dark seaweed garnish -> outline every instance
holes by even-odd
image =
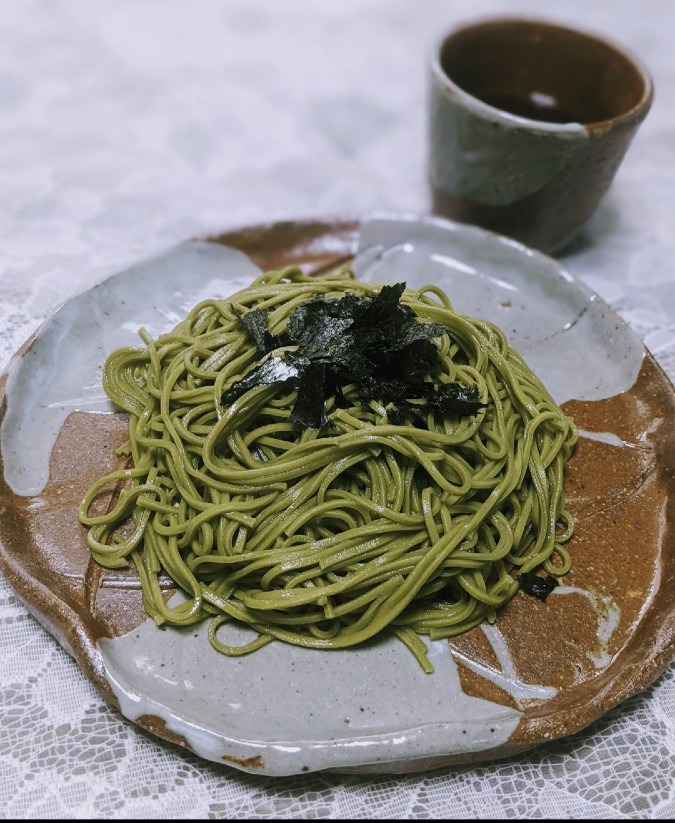
[[[223,402],[231,403],[254,386],[278,384],[296,390],[296,399],[289,419],[302,427],[319,428],[325,423],[325,403],[331,396],[340,405],[343,385],[357,383],[362,403],[375,400],[391,408],[390,421],[409,421],[423,413],[419,403],[423,402],[443,412],[464,415],[473,414],[482,407],[477,389],[457,383],[431,383],[427,378],[440,364],[438,349],[431,341],[447,333],[443,324],[421,322],[410,307],[400,302],[406,283],[385,285],[375,297],[360,297],[350,293],[337,300],[318,296],[297,307],[289,318],[286,333],[276,336],[271,333],[266,310],[256,309],[239,315],[242,325],[254,343],[260,356],[267,358],[223,394]]]
[[[255,344],[258,353],[262,356],[272,351],[278,346],[277,339],[269,332],[268,315],[267,310],[261,309],[254,309],[244,313],[237,315]]]
[[[544,602],[555,587],[559,586],[559,580],[555,577],[549,575],[545,576],[538,575],[533,571],[516,575],[516,579],[520,584],[522,591],[527,594],[535,597]]]

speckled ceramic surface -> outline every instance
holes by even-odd
[[[654,92],[651,74],[640,58],[621,45],[592,32],[555,24],[550,20],[510,15],[489,16],[456,24],[432,53],[430,72],[429,119],[429,174],[436,213],[501,232],[550,254],[566,247],[597,207],[610,185],[636,132],[651,108]]]
[[[376,215],[363,220],[273,224],[183,243],[108,280],[67,302],[16,355],[2,379],[0,565],[34,614],[79,663],[83,671],[129,720],[206,758],[255,773],[285,775],[323,769],[401,772],[499,758],[577,731],[654,680],[675,655],[675,551],[672,514],[675,404],[673,387],[634,334],[598,297],[570,277],[556,262],[507,239],[471,227],[412,215]],[[578,425],[582,436],[565,478],[568,507],[577,519],[570,573],[545,603],[518,593],[492,627],[478,628],[454,640],[429,645],[436,672],[425,676],[404,648],[383,642],[355,651],[320,653],[273,644],[243,659],[223,658],[211,649],[204,630],[160,630],[145,618],[134,573],[103,570],[90,560],[76,510],[87,485],[115,463],[114,447],[125,438],[126,420],[114,411],[100,389],[101,363],[112,348],[135,341],[141,324],[155,334],[173,327],[190,306],[205,296],[225,297],[260,271],[296,262],[312,273],[349,260],[359,277],[375,282],[440,283],[460,311],[497,321]]]

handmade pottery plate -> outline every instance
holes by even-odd
[[[320,769],[399,773],[502,758],[582,729],[612,707],[651,684],[675,656],[675,551],[672,514],[675,401],[673,387],[638,339],[606,305],[553,260],[505,238],[475,228],[428,217],[381,214],[358,220],[278,223],[182,243],[107,280],[63,305],[13,358],[1,380],[0,567],[36,617],[72,655],[110,703],[136,724],[205,758],[254,773],[282,776]],[[107,354],[120,345],[137,344],[140,325],[155,335],[173,327],[196,302],[207,297],[225,298],[262,271],[291,264],[315,274],[348,263],[359,278],[374,282],[439,283],[460,311],[497,322],[579,427],[581,435],[565,479],[568,507],[578,522],[570,545],[573,568],[545,602],[519,592],[492,625],[475,629],[455,639],[428,643],[435,671],[425,675],[403,644],[382,641],[354,651],[318,652],[273,643],[244,658],[224,658],[210,647],[205,628],[159,629],[145,615],[135,572],[103,570],[91,560],[76,512],[91,482],[118,464],[115,449],[126,437],[126,417],[114,410],[101,389],[101,366]]]

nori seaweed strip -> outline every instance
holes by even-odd
[[[559,585],[559,580],[551,575],[543,576],[539,575],[534,571],[516,575],[516,580],[520,583],[522,591],[527,594],[536,597],[543,602],[547,599],[548,595]]]
[[[296,350],[270,357],[223,393],[223,403],[231,402],[256,385],[289,384],[297,390],[297,398],[290,417],[291,421],[305,427],[320,428],[325,422],[324,403],[333,395],[338,405],[343,401],[341,386],[358,382],[361,402],[377,401],[385,405],[392,405],[390,420],[420,416],[422,409],[408,401],[421,399],[444,413],[471,414],[482,408],[477,389],[456,383],[436,385],[426,379],[440,363],[438,350],[431,340],[447,332],[442,324],[421,322],[410,307],[400,302],[406,284],[384,285],[375,297],[360,297],[350,293],[336,300],[317,296],[297,307],[289,318],[285,334],[276,337],[270,333],[267,312],[259,308],[238,316],[260,355],[267,355],[279,347],[297,346]]]

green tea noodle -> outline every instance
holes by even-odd
[[[129,414],[128,440],[119,452],[128,465],[103,477],[86,493],[79,518],[88,529],[88,545],[96,562],[113,569],[134,563],[141,581],[144,609],[159,624],[186,626],[210,618],[209,637],[213,647],[230,656],[248,653],[275,639],[303,647],[331,650],[353,647],[392,632],[409,647],[426,671],[432,671],[421,635],[433,640],[457,635],[494,618],[520,587],[516,575],[536,570],[560,577],[571,568],[565,544],[574,528],[563,502],[563,471],[576,439],[576,429],[496,325],[457,313],[439,287],[405,290],[400,300],[422,321],[442,324],[447,333],[433,340],[441,358],[436,383],[456,382],[476,389],[482,405],[475,413],[461,415],[420,407],[425,423],[392,424],[390,408],[375,400],[361,403],[356,385],[343,386],[343,398],[326,400],[327,426],[308,429],[288,420],[297,392],[284,384],[255,386],[227,405],[222,395],[261,359],[239,318],[250,309],[266,309],[272,334],[283,333],[293,309],[316,296],[338,299],[349,293],[373,298],[382,286],[356,281],[349,270],[314,279],[293,268],[264,274],[229,299],[200,302],[173,330],[154,340],[141,329],[144,346],[118,349],[105,362],[103,381],[107,396]],[[218,629],[227,620],[254,629],[254,640],[233,646],[218,637]],[[165,601],[168,582],[185,594],[179,603]],[[113,490],[113,501],[104,513],[98,513]]]

